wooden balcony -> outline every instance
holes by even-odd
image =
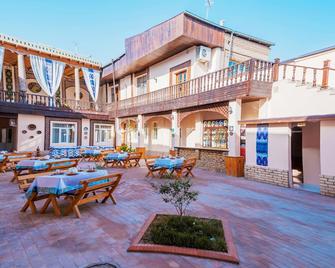
[[[24,94],[17,92],[11,92],[0,90],[0,112],[11,113],[28,113],[32,114],[53,115],[77,117],[95,117],[108,119],[108,113],[106,109],[106,105],[92,102],[88,102],[78,101],[71,99],[67,99],[55,97],[51,97],[43,95],[31,94]]]
[[[195,78],[184,83],[174,85],[148,93],[107,105],[111,117],[122,117],[159,112],[161,112],[198,106],[232,100],[238,98],[250,98],[255,99],[269,97],[271,93],[272,85],[272,73],[273,63],[253,59],[243,63]]]

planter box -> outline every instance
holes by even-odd
[[[191,248],[173,246],[153,244],[149,244],[139,243],[147,230],[158,214],[152,214],[142,227],[140,231],[131,244],[127,251],[130,252],[144,252],[159,253],[174,254],[213,259],[235,263],[239,264],[239,261],[235,245],[234,246],[232,235],[227,220],[223,219],[220,219],[222,223],[226,243],[228,252],[223,252]]]

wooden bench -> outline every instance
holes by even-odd
[[[128,162],[130,167],[136,167],[136,166],[140,167],[140,165],[139,161],[141,160],[142,156],[142,152],[135,152],[133,153],[129,153],[128,158]]]
[[[94,201],[99,201],[97,200],[102,199],[101,203],[105,203],[109,198],[112,200],[113,204],[116,204],[116,201],[113,195],[112,195],[121,180],[122,174],[118,173],[116,174],[111,174],[104,176],[92,179],[82,180],[81,182],[82,188],[78,190],[74,191],[74,193],[66,195],[72,199],[71,203],[66,210],[64,216],[69,215],[73,211],[78,218],[82,217],[81,216],[78,206]],[[103,180],[107,180],[107,182],[99,183],[101,184],[92,185],[92,183],[97,182]],[[51,199],[49,203],[52,201]],[[40,212],[43,213],[43,211]]]
[[[5,171],[14,169],[16,164],[20,161],[29,159],[33,156],[33,152],[17,152],[13,153],[8,153],[4,154],[4,158],[2,162],[1,160],[0,166],[0,171],[5,172]]]
[[[155,155],[151,156],[146,156],[145,159],[145,163],[148,170],[148,174],[147,172],[146,177],[152,176],[150,177],[155,177],[155,172],[161,172],[162,170],[162,168],[160,167],[155,167],[155,159],[159,158],[159,156],[154,156]]]
[[[73,167],[77,167],[78,163],[79,163],[79,159],[66,159],[66,160],[51,162],[49,162],[46,164],[47,166],[48,167],[42,170],[36,170],[35,172],[33,168],[25,169],[21,170],[23,169],[16,170],[18,169],[14,168],[14,174],[12,179],[11,182],[17,181],[19,176],[23,175],[32,174],[37,174],[43,172],[59,170],[63,170],[68,169]],[[25,172],[25,174],[22,174],[22,172]]]
[[[176,172],[178,178],[184,177],[188,177],[190,174],[193,178],[194,177],[194,173],[193,175],[192,171],[196,164],[197,159],[195,158],[188,158],[190,159],[186,159],[181,167],[174,168],[172,172]]]

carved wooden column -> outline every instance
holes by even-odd
[[[19,94],[24,100],[27,92],[26,72],[25,67],[24,56],[23,54],[19,54],[17,55],[18,63],[18,81],[20,94]]]
[[[79,105],[80,97],[80,81],[79,72],[79,68],[75,67],[74,73],[75,75],[75,95],[76,105]]]

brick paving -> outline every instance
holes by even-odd
[[[115,207],[110,201],[105,205],[93,203],[81,206],[82,218],[78,219],[73,216],[55,218],[50,208],[45,215],[18,212],[24,201],[24,196],[18,190],[17,185],[9,183],[11,172],[0,176],[0,267],[84,267],[92,263],[107,262],[117,263],[121,267],[157,267],[161,268],[210,267],[335,267],[335,199],[294,189],[289,189],[236,178],[227,177],[220,174],[199,169],[195,170],[194,188],[200,192],[199,200],[190,207],[189,214],[208,217],[224,217],[229,220],[240,260],[240,266],[212,260],[164,254],[144,253],[126,253],[131,241],[151,213],[162,212],[174,212],[173,208],[162,202],[159,196],[153,190],[148,179],[144,179],[145,168],[125,169],[123,180],[115,194],[118,203]],[[111,173],[117,169],[109,169]]]

